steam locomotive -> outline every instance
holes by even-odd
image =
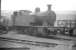
[[[19,12],[14,12],[13,21],[13,25],[14,27],[13,28],[22,32],[26,32],[25,33],[27,32],[27,34],[35,35],[39,35],[44,34],[42,35],[47,35],[49,34],[45,33],[45,30],[48,30],[47,27],[49,28],[49,26],[55,27],[54,26],[54,24],[56,20],[56,16],[55,12],[51,10],[51,5],[46,6],[48,7],[48,10],[45,12],[40,12],[40,8],[36,8],[35,13],[33,14],[29,14],[31,13],[27,11],[23,11],[23,10]],[[24,15],[24,13],[25,13],[25,14]],[[18,14],[19,14],[19,15],[18,16]],[[50,31],[50,30],[49,29],[49,31]]]

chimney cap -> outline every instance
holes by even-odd
[[[47,6],[52,6],[52,4],[47,4]]]
[[[40,7],[36,7],[35,9],[40,9]]]

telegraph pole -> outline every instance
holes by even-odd
[[[1,18],[1,0],[0,1],[0,20]]]
[[[0,20],[1,18],[1,0],[0,1]]]

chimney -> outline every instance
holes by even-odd
[[[36,8],[35,9],[35,13],[39,13],[40,12],[40,8],[38,7]]]
[[[52,7],[51,6],[53,5],[49,4],[47,6],[48,9],[46,10],[50,11]]]

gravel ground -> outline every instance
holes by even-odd
[[[60,44],[55,47],[44,47],[40,46],[30,45],[22,43],[11,42],[5,41],[1,41],[0,39],[0,47],[8,48],[29,48],[30,47],[30,50],[72,50],[72,46],[74,43],[73,44],[74,41],[60,40],[55,39],[51,39],[39,38],[26,35],[16,34],[16,32],[9,32],[8,34],[0,35],[0,37],[11,38],[15,39],[26,40],[35,41],[44,42],[53,43]],[[76,41],[75,40],[75,42],[76,42]],[[22,50],[23,49],[21,49],[21,50]],[[28,50],[29,50],[29,49],[28,49]]]

